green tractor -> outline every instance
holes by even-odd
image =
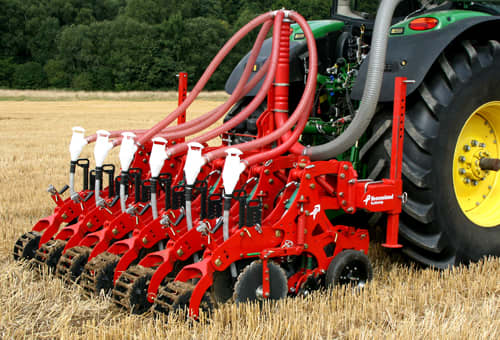
[[[389,168],[391,155],[391,120],[394,78],[400,75],[415,82],[408,84],[403,166],[404,190],[408,197],[401,216],[399,230],[404,253],[418,262],[440,269],[477,260],[486,255],[500,255],[500,62],[500,1],[461,1],[403,0],[363,1],[333,0],[331,19],[309,22],[315,36],[319,58],[319,71],[314,110],[301,138],[303,145],[309,145],[305,153],[315,160],[335,158],[351,160],[362,177],[375,179],[384,177]],[[307,72],[307,50],[304,34],[297,25],[292,25],[290,37],[290,109],[297,105]],[[256,133],[256,121],[265,108],[261,107],[245,122],[236,127],[228,137],[231,143],[238,143]],[[247,56],[236,66],[226,84],[226,92],[232,92],[246,64]],[[228,112],[226,120],[241,111],[257,91],[258,86]],[[263,65],[270,53],[270,38],[263,46],[254,68],[255,72]],[[367,216],[364,224],[378,225],[379,216]]]

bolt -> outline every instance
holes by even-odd
[[[342,203],[342,205],[345,205],[343,206],[347,205],[347,201],[345,200],[343,200]]]
[[[244,236],[244,232],[240,232],[240,237],[243,237]]]
[[[180,257],[183,256],[184,253],[182,249],[180,247],[177,251],[177,255]]]
[[[304,210],[306,211],[304,212],[306,216],[309,216],[310,214],[308,210]]]
[[[465,153],[466,152],[470,151],[470,146],[468,145],[464,145],[463,150],[464,148]]]
[[[220,258],[217,258],[214,263],[215,265],[219,267],[220,265],[221,267],[222,262]]]
[[[343,168],[343,169],[347,171],[348,169],[348,165],[344,165]]]
[[[479,206],[480,204],[480,202],[476,202],[476,206]]]
[[[306,180],[307,179],[311,179],[311,175],[309,173],[305,175]]]
[[[464,178],[464,183],[466,184],[470,184],[470,179],[468,178]]]
[[[485,143],[481,143],[478,145],[482,148],[485,148],[486,146],[486,144]]]
[[[90,222],[88,222],[86,226],[89,228],[90,228],[94,225]]]
[[[472,146],[474,147],[478,145],[478,142],[476,140],[472,140],[471,143]]]
[[[143,164],[144,163],[147,163],[147,159],[143,158],[145,159],[142,159]]]
[[[117,228],[114,228],[112,231],[113,234],[116,235],[120,232],[119,231]]]
[[[463,161],[464,163],[466,159],[465,156],[460,156],[459,159],[459,161],[463,163]]]
[[[244,254],[242,253],[240,253],[240,258],[243,258],[244,256]]]
[[[459,170],[459,174],[464,175],[466,172],[466,170],[462,168],[460,169]]]
[[[355,184],[356,181],[353,179],[349,180],[348,183],[352,185]]]
[[[352,213],[354,211],[353,207],[349,207],[347,210],[347,212]]]
[[[148,240],[145,236],[142,240],[143,244],[147,244],[148,242]]]
[[[276,230],[275,232],[275,236],[278,238],[280,238],[282,236],[282,232],[280,230]]]
[[[311,189],[315,189],[315,184],[313,183],[311,183],[310,186]]]
[[[304,235],[308,234],[307,233],[307,229],[304,229]]]
[[[339,197],[344,197],[344,192],[339,192]]]
[[[269,292],[267,292],[264,294],[266,297],[270,297],[268,296],[270,295]]]
[[[174,164],[172,162],[170,165],[171,168],[174,168]]]
[[[263,205],[264,210],[265,209],[269,209],[269,205],[267,203]]]
[[[267,170],[264,170],[264,174],[269,175],[270,172],[269,169],[265,169]]]
[[[61,217],[62,219],[66,219],[68,217],[66,213],[63,213]]]
[[[479,183],[475,180],[473,180],[472,183],[473,186],[477,186],[478,184]]]
[[[487,187],[489,188],[487,189],[492,190],[492,186],[491,185]]]
[[[304,249],[308,249],[308,244],[304,244]]]
[[[299,168],[305,168],[306,167],[306,163],[298,163]]]
[[[346,177],[344,173],[341,173],[340,176],[341,179],[345,179],[345,177]]]
[[[270,180],[269,178],[269,184],[273,184],[274,182],[275,181],[271,178]]]
[[[485,195],[481,196],[484,198],[482,199],[486,199],[487,196]]]

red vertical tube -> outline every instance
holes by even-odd
[[[278,124],[288,119],[289,109],[289,69],[290,39],[290,19],[284,18],[281,28],[278,63],[275,77],[274,90],[274,106],[273,108],[275,120]]]
[[[179,79],[178,88],[178,106],[180,106],[185,100],[187,96],[187,88],[188,76],[187,72],[181,72],[177,75]],[[186,111],[184,111],[178,116],[177,121],[177,125],[180,125],[186,122]],[[183,142],[185,141],[185,137],[181,137],[183,138],[179,138],[179,142]]]
[[[402,77],[396,77],[395,84],[393,114],[392,144],[391,157],[390,178],[397,187],[397,191],[400,195],[402,200],[402,184],[401,177],[403,152],[404,130],[404,124],[406,105],[406,78]],[[391,248],[399,248],[403,246],[398,243],[399,221],[400,208],[399,211],[389,213],[387,222],[386,239],[386,243],[382,244],[384,247]]]

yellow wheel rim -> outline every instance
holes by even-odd
[[[478,165],[481,158],[500,158],[499,146],[500,140],[500,101],[495,101],[484,104],[480,107],[468,118],[459,135],[454,153],[453,164],[453,182],[455,194],[460,207],[469,220],[482,227],[496,227],[500,222],[500,172],[482,170]]]

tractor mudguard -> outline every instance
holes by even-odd
[[[306,40],[300,41],[290,41],[290,82],[303,81],[304,77],[304,70],[303,61],[298,57],[307,50]],[[234,90],[238,82],[240,79],[249,58],[250,52],[244,56],[233,70],[225,85],[225,91],[231,95]],[[249,80],[250,81],[257,72],[264,64],[270,55],[272,46],[272,38],[270,38],[265,40],[259,53],[259,55],[256,61],[255,66]],[[262,85],[264,78],[246,95],[249,96],[255,96]]]
[[[408,79],[415,80],[415,83],[408,84],[407,93],[408,96],[418,88],[431,67],[442,52],[459,36],[469,30],[476,29],[486,32],[496,32],[500,23],[500,16],[483,16],[465,19],[449,25],[443,29],[419,34],[409,35],[393,36],[389,37],[383,81],[379,101],[382,102],[392,102],[394,95],[394,77],[405,77]],[[358,77],[351,94],[351,98],[355,100],[361,100],[363,90],[366,78],[369,56],[361,66]]]

